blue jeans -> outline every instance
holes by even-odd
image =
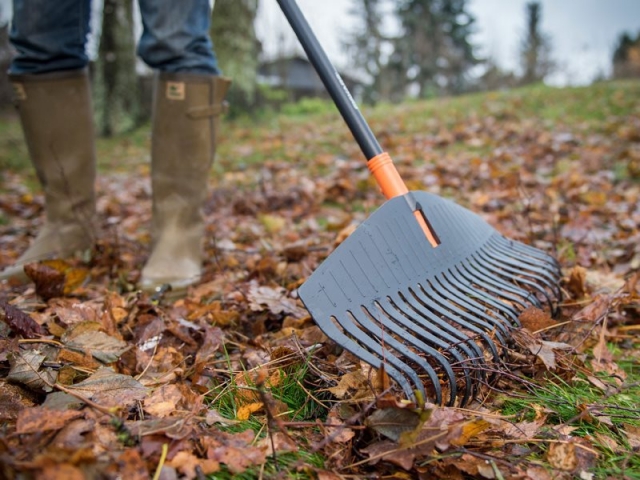
[[[9,68],[9,74],[33,74],[85,68],[89,61],[85,49],[90,27],[91,0],[13,0],[13,19],[9,39],[18,53]],[[211,12],[209,0],[138,0],[143,24],[143,33],[138,43],[137,52],[141,59],[152,68],[168,72],[184,72],[216,75],[220,73],[209,35]]]

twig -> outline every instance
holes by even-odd
[[[167,456],[168,450],[168,444],[166,443],[162,445],[162,449],[161,456],[152,480],[158,480],[160,477],[161,471],[164,465]]]

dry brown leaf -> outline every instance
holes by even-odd
[[[111,369],[107,367],[102,367],[86,379],[79,383],[68,387],[67,388],[75,394],[99,404],[103,406],[112,407],[125,407],[133,405],[136,401],[141,400],[147,395],[147,389],[131,376],[116,373]]]
[[[368,380],[361,370],[355,370],[355,371],[347,373],[341,377],[337,386],[328,388],[329,391],[339,399],[344,399],[348,397],[358,398],[370,396],[372,392]]]
[[[587,273],[586,269],[580,266],[574,266],[569,273],[569,278],[567,282],[567,288],[574,298],[580,299],[584,297],[587,293],[587,289],[586,282]]]
[[[42,354],[37,350],[28,350],[19,352],[10,356],[11,368],[7,376],[7,379],[23,385],[36,392],[40,391],[51,392],[55,383],[58,374],[53,368],[45,368],[41,369],[41,366],[46,359],[46,356]]]
[[[521,312],[519,319],[523,328],[525,328],[534,333],[538,331],[557,324],[548,313],[536,307],[532,306]]]
[[[297,318],[302,318],[308,315],[307,311],[297,306],[296,302],[292,299],[288,297],[285,289],[281,287],[275,287],[261,286],[253,280],[250,285],[247,296],[251,310],[259,312],[267,310],[276,315],[287,313]]]
[[[636,449],[640,449],[640,427],[635,425],[627,424],[622,424],[625,432],[625,437],[631,448]]]
[[[380,441],[382,442],[377,442],[361,450],[361,453],[369,455],[371,465],[375,465],[381,461],[388,461],[406,470],[411,470],[417,455],[406,448],[399,447],[397,443],[389,441]]]
[[[63,428],[58,432],[52,442],[52,445],[54,445],[58,448],[69,450],[78,450],[89,441],[93,441],[93,438],[89,439],[85,435],[93,431],[95,427],[95,420],[89,419],[77,418],[65,424]]]
[[[268,435],[259,442],[258,447],[264,450],[267,456],[273,456],[274,452],[279,453],[295,452],[298,451],[298,447],[294,441],[289,436],[282,432],[275,432],[275,433]]]
[[[161,385],[157,390],[154,390],[152,394],[145,398],[143,403],[145,411],[151,415],[158,417],[167,417],[175,414],[179,403],[183,400],[183,396],[178,386],[174,384]]]
[[[524,421],[513,424],[509,423],[502,429],[503,434],[508,438],[519,439],[534,439],[539,429],[544,425],[544,420],[547,418],[542,418],[542,419],[529,422]]]
[[[27,314],[18,308],[4,301],[0,301],[0,320],[7,324],[10,330],[24,338],[36,338],[45,334],[44,329]]]
[[[198,466],[201,469],[203,474],[207,475],[218,471],[220,467],[217,461],[209,459],[202,459],[197,457],[191,453],[186,451],[180,451],[172,459],[167,462],[168,465],[173,467],[185,476],[189,480],[196,478],[198,476],[197,471]]]
[[[224,335],[221,329],[217,327],[212,327],[208,325],[203,325],[204,331],[204,339],[201,343],[196,353],[195,364],[196,365],[208,362],[219,350],[223,340]]]
[[[120,454],[117,460],[119,474],[122,479],[133,480],[149,480],[149,474],[144,461],[137,449],[129,448]]]
[[[207,452],[207,457],[227,466],[232,473],[241,473],[249,467],[253,465],[262,465],[266,460],[266,455],[265,448],[253,447],[254,433],[250,430],[246,430],[239,433],[216,432],[215,438],[210,436],[202,439],[201,441]]]
[[[82,470],[70,464],[65,463],[61,464],[47,465],[38,473],[37,478],[39,480],[58,480],[62,479],[69,480],[86,480],[86,477]]]
[[[86,268],[78,268],[63,260],[54,259],[52,260],[45,260],[35,263],[29,263],[24,266],[24,270],[27,275],[34,282],[37,294],[45,300],[70,294],[80,286],[88,279],[89,272]]]
[[[111,336],[101,331],[92,331],[79,334],[70,339],[65,342],[67,348],[82,352],[89,352],[97,360],[103,363],[107,364],[115,362],[126,352],[132,347],[132,345]]]
[[[478,418],[471,421],[465,422],[461,427],[460,437],[455,438],[451,438],[450,441],[451,445],[456,446],[463,446],[467,444],[472,438],[477,437],[481,433],[491,427],[490,423],[483,419]]]
[[[334,425],[336,427],[332,427],[326,426],[326,432],[325,437],[330,438],[331,442],[340,443],[346,443],[350,441],[355,436],[355,432],[350,428],[341,420],[335,416],[329,416],[326,423],[330,425]],[[334,413],[333,411],[329,414]]]
[[[18,413],[24,409],[32,407],[36,405],[36,396],[27,390],[18,385],[12,384],[0,379],[0,422],[6,422],[16,420]]]
[[[386,437],[395,442],[399,442],[403,434],[414,431],[421,426],[420,416],[416,413],[406,409],[390,408],[375,410],[370,416],[365,419],[364,424],[378,433]]]
[[[34,407],[25,409],[18,413],[16,424],[16,433],[23,434],[40,432],[54,430],[58,430],[64,427],[70,421],[81,417],[85,414],[79,411],[71,410],[62,411],[58,410],[54,410],[44,407]]]

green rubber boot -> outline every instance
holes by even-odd
[[[146,291],[155,291],[167,283],[175,293],[184,291],[187,287],[199,281],[202,272],[204,224],[201,209],[206,198],[209,173],[214,157],[220,116],[224,109],[224,98],[231,82],[227,79],[217,76],[165,72],[157,74],[154,95],[152,138],[152,155],[151,172],[153,211],[152,218],[152,252],[141,274],[140,287]]]
[[[95,144],[89,79],[86,69],[34,75],[11,75],[10,79],[14,86],[21,123],[31,160],[44,191],[46,215],[44,225],[30,246],[13,265],[0,272],[0,280],[28,281],[23,268],[25,264],[49,258],[62,258],[92,247],[95,241]]]

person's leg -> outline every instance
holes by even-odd
[[[17,53],[10,66],[9,74],[38,74],[57,71],[85,68],[88,64],[88,58],[85,50],[85,46],[90,27],[91,0],[13,0],[13,16],[10,33],[10,40]]]
[[[9,77],[14,87],[17,107],[30,157],[45,194],[45,222],[34,242],[14,264],[0,272],[0,280],[14,279],[23,281],[27,279],[23,268],[25,264],[47,258],[65,256],[90,247],[94,241],[93,223],[95,208],[94,184],[95,178],[95,155],[90,88],[86,67],[87,61],[84,46],[89,27],[89,0],[14,0],[14,16],[11,33],[11,41],[18,51],[18,55],[11,65]]]
[[[143,270],[140,283],[143,289],[150,291],[169,283],[174,290],[180,290],[198,281],[201,275],[204,226],[201,209],[206,197],[209,171],[214,157],[220,116],[223,109],[223,101],[230,82],[221,77],[208,35],[211,14],[208,0],[140,0],[144,31],[138,50],[145,63],[159,70],[155,79],[152,130],[152,191],[153,197],[152,252]]]
[[[143,31],[137,49],[139,57],[150,67],[163,72],[177,72],[194,73],[210,75],[220,75],[217,61],[209,34],[211,11],[209,0],[139,0]]]

